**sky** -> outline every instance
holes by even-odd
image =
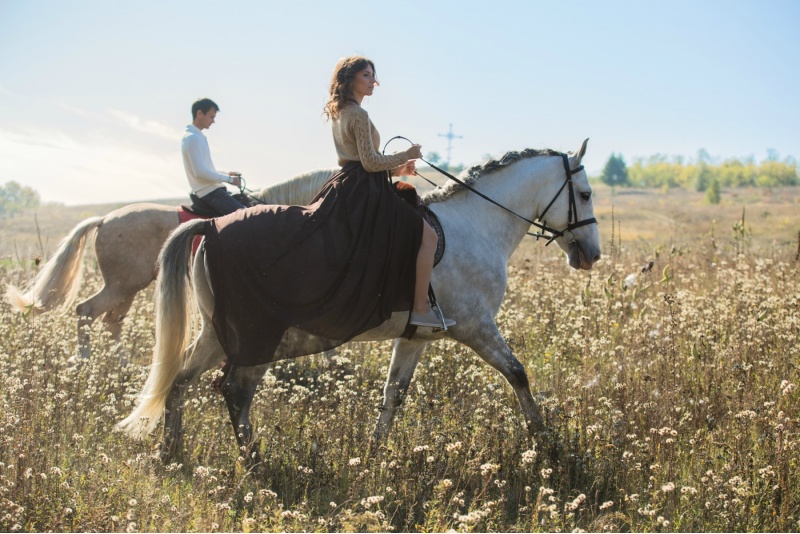
[[[310,1],[272,2],[20,0],[0,0],[0,185],[13,180],[37,190],[44,201],[73,205],[185,197],[189,192],[180,154],[180,140],[195,99],[209,96],[221,106],[215,125],[206,131],[216,169],[242,172],[250,189],[260,189],[306,171],[337,166],[330,127],[321,116],[334,66],[340,58],[358,53],[373,59],[381,86],[363,102],[384,141],[401,134],[447,160],[447,133],[452,123],[451,163],[469,166],[505,152],[530,147],[574,151],[586,137],[590,139],[584,163],[590,175],[599,174],[612,153],[621,154],[627,163],[656,154],[694,158],[702,148],[719,161],[729,158],[766,159],[769,149],[784,157],[800,157],[800,1],[548,1]],[[404,150],[408,145],[396,140],[387,152]]]

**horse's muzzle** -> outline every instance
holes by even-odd
[[[576,240],[569,243],[568,262],[572,268],[584,270],[591,270],[593,266],[601,257],[601,252],[597,247],[591,246],[585,246],[580,242]]]

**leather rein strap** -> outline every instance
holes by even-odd
[[[540,233],[526,232],[530,236],[547,239],[546,247],[556,239],[577,228],[591,224],[598,224],[595,217],[577,221],[577,209],[572,180],[572,176],[583,170],[585,166],[581,165],[574,169],[570,168],[568,156],[560,152],[567,178],[553,198],[538,218],[543,222],[538,223],[519,214],[482,193],[458,178],[422,158],[419,159],[443,175],[496,206],[501,208],[518,218],[540,229]],[[564,230],[557,230],[547,226],[544,217],[566,186],[568,190],[569,203],[568,224]],[[395,136],[387,142],[384,148],[384,153],[389,143],[396,139],[401,139],[413,144],[410,140],[402,136]],[[437,185],[415,171],[415,174],[437,187]],[[548,235],[541,232],[548,232],[552,235]]]

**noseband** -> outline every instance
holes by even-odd
[[[569,161],[566,154],[560,153],[562,159],[566,175],[566,179],[554,197],[543,211],[538,217],[542,224],[532,223],[544,231],[550,232],[553,235],[548,238],[546,245],[548,245],[555,239],[559,237],[563,237],[567,232],[571,233],[574,229],[591,224],[597,224],[597,220],[594,217],[578,221],[577,209],[572,178],[573,175],[583,170],[585,166],[581,165],[573,169],[570,168]],[[548,227],[544,218],[547,212],[559,196],[566,185],[568,189],[568,200],[569,204],[568,221],[567,227],[563,231],[558,231]],[[542,237],[547,238],[548,236],[541,234],[533,234],[528,231],[528,235],[532,235],[538,238]]]
[[[540,229],[539,233],[526,232],[530,236],[547,239],[546,247],[556,239],[563,237],[568,233],[572,235],[572,231],[580,227],[598,223],[594,217],[578,221],[577,209],[572,178],[576,174],[584,169],[583,164],[574,169],[570,168],[568,156],[560,152],[564,167],[566,179],[547,206],[537,218],[543,222],[536,222],[525,217],[504,206],[452,175],[422,158],[419,159],[448,178],[453,180],[475,194],[510,213],[520,219]],[[565,187],[567,187],[569,207],[567,228],[561,230],[557,230],[548,226],[544,218],[549,209],[555,202]],[[384,153],[389,143],[395,139],[402,139],[412,143],[406,138],[399,135],[389,140],[384,147]],[[439,186],[416,172],[416,175],[431,183],[435,187]],[[569,242],[574,242],[574,235]],[[550,235],[543,233],[547,231]]]

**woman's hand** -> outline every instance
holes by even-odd
[[[418,159],[422,157],[421,149],[421,145],[417,144],[413,144],[406,152],[408,159],[412,160],[414,159]]]
[[[404,164],[392,170],[392,175],[397,177],[402,176],[410,176],[416,174],[415,161],[413,160],[409,160]]]

